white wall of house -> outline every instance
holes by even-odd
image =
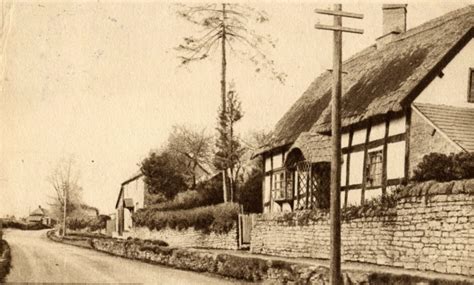
[[[442,78],[438,76],[425,88],[415,100],[414,102],[436,104],[463,107],[474,107],[474,103],[467,103],[469,68],[474,68],[474,39],[469,42],[442,71],[444,75]]]
[[[396,179],[404,177],[405,163],[405,148],[406,144],[404,140],[403,141],[395,142],[387,144],[387,179]],[[364,150],[359,150],[350,153],[349,177],[349,181],[348,185],[355,185],[363,183],[364,168]],[[406,129],[406,121],[405,116],[398,116],[390,120],[389,124],[388,137],[405,133]],[[369,136],[369,143],[384,138],[386,131],[386,122],[381,122],[371,126],[371,130]],[[353,131],[352,146],[356,146],[361,144],[365,144],[368,127],[364,127]],[[361,188],[349,189],[348,201],[348,205],[357,205],[361,203]],[[366,200],[381,196],[382,192],[381,188],[366,189],[364,195]],[[341,172],[341,185],[346,187],[347,165],[347,154],[344,154]],[[349,146],[349,132],[347,131],[342,134],[342,148]],[[368,153],[380,150],[383,150],[383,145],[379,145],[368,149]],[[341,195],[341,205],[343,205],[345,197],[344,191]]]
[[[277,152],[265,156],[265,177],[263,185],[263,205],[264,203],[263,211],[268,212],[291,211],[290,205],[284,205],[280,206],[278,203],[274,202],[272,196],[271,192],[273,187],[272,182],[274,183],[275,177],[273,172],[276,170],[280,170],[284,166],[285,152],[281,151]]]
[[[125,185],[124,186],[124,198],[129,198],[133,199],[135,210],[136,210],[140,209],[144,207],[144,203],[145,185],[143,180],[143,176]]]

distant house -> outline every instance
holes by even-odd
[[[127,232],[131,229],[133,225],[132,218],[132,214],[139,209],[143,208],[145,205],[145,196],[146,192],[145,185],[143,179],[144,176],[140,173],[133,176],[122,183],[115,207],[116,211],[116,226],[115,228],[118,235],[122,237],[123,232]]]
[[[26,221],[29,223],[35,223],[42,224],[46,226],[51,226],[53,222],[52,218],[48,215],[47,211],[40,206],[38,206],[38,208],[31,212],[27,218]]]
[[[384,195],[394,187],[410,177],[423,156],[431,152],[451,153],[474,151],[474,55],[474,5],[447,14],[407,31],[406,26],[406,5],[383,5],[383,36],[377,39],[375,43],[343,62],[342,97],[342,141],[341,206],[363,203],[373,197]],[[263,195],[264,211],[291,211],[300,209],[326,207],[329,199],[330,149],[330,108],[332,77],[328,70],[316,79],[275,126],[273,144],[262,148],[256,153],[265,159],[265,177],[263,183]]]

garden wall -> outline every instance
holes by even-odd
[[[171,246],[176,247],[212,248],[219,249],[238,249],[238,237],[235,225],[229,232],[217,234],[213,232],[205,233],[195,230],[191,227],[187,229],[180,230],[176,230],[168,228],[162,229],[158,231],[156,230],[150,230],[146,227],[137,227],[132,229],[129,233],[124,233],[128,236],[135,238],[153,240],[162,240],[166,242]]]
[[[408,186],[401,191],[396,207],[385,211],[369,212],[349,218],[342,223],[342,260],[364,262],[413,269],[474,276],[474,179],[461,181],[442,183],[429,182]],[[263,214],[256,217],[252,233],[251,252],[256,253],[292,257],[329,258],[329,220],[326,213],[313,214],[309,220],[307,212],[300,213],[275,213]]]

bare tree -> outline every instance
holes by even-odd
[[[206,59],[210,56],[214,49],[220,48],[221,52],[221,90],[222,110],[225,110],[226,82],[228,47],[232,53],[239,57],[252,62],[256,67],[255,72],[259,73],[262,69],[270,71],[273,77],[283,83],[287,75],[277,71],[274,67],[274,61],[268,58],[264,50],[269,47],[275,48],[275,44],[270,35],[259,35],[251,26],[268,21],[268,17],[265,12],[246,5],[235,3],[228,4],[223,3],[221,4],[207,4],[192,6],[179,5],[178,15],[188,21],[201,27],[203,29],[198,34],[190,36],[184,38],[184,43],[179,45],[177,49],[180,53],[179,57],[183,65]]]
[[[186,175],[191,178],[191,188],[195,188],[197,181],[197,177],[200,171],[208,172],[208,167],[211,161],[212,145],[213,137],[207,133],[206,128],[199,129],[195,129],[182,125],[173,126],[173,130],[168,139],[168,149],[172,152],[176,154],[176,157],[181,164],[185,166]]]
[[[203,29],[195,35],[189,36],[184,38],[184,43],[179,45],[177,49],[180,53],[179,57],[184,65],[197,61],[205,60],[210,56],[214,49],[220,48],[221,56],[221,114],[218,129],[222,127],[223,123],[221,120],[225,117],[227,89],[227,53],[229,47],[231,52],[242,59],[248,60],[256,66],[255,72],[259,73],[263,69],[271,72],[272,77],[284,84],[286,74],[277,71],[274,67],[274,61],[267,56],[264,50],[265,47],[275,48],[275,44],[270,35],[260,35],[251,27],[255,24],[263,23],[269,20],[265,12],[240,3],[220,4],[213,3],[192,6],[180,5],[178,12],[179,16],[196,25]],[[226,181],[226,173],[225,169],[221,169],[223,174],[223,180]],[[217,144],[225,145],[224,140]],[[224,194],[226,191],[226,183],[224,183]],[[223,137],[220,133],[218,140]]]
[[[75,160],[71,157],[60,160],[47,178],[47,180],[50,184],[54,192],[52,197],[53,201],[50,206],[56,216],[62,223],[62,235],[66,235],[66,217],[81,205],[81,196],[82,188],[78,185],[79,177],[79,172],[76,168]]]

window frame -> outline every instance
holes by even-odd
[[[377,150],[369,151],[367,154],[367,163],[365,167],[366,175],[366,184],[367,188],[375,188],[382,187],[383,181],[382,182],[383,176],[383,169],[382,171],[383,165],[383,149],[379,149]],[[374,163],[370,156],[378,156],[381,158],[375,163]],[[372,166],[373,165],[375,165],[374,169],[374,173],[371,172]],[[377,184],[375,184],[375,181],[380,182]],[[379,169],[380,171],[378,172],[375,170]]]
[[[472,89],[473,88],[472,84],[474,77],[474,68],[472,67],[470,68],[469,69],[468,76],[468,80],[467,97],[467,102],[470,103],[474,103],[474,93]]]

